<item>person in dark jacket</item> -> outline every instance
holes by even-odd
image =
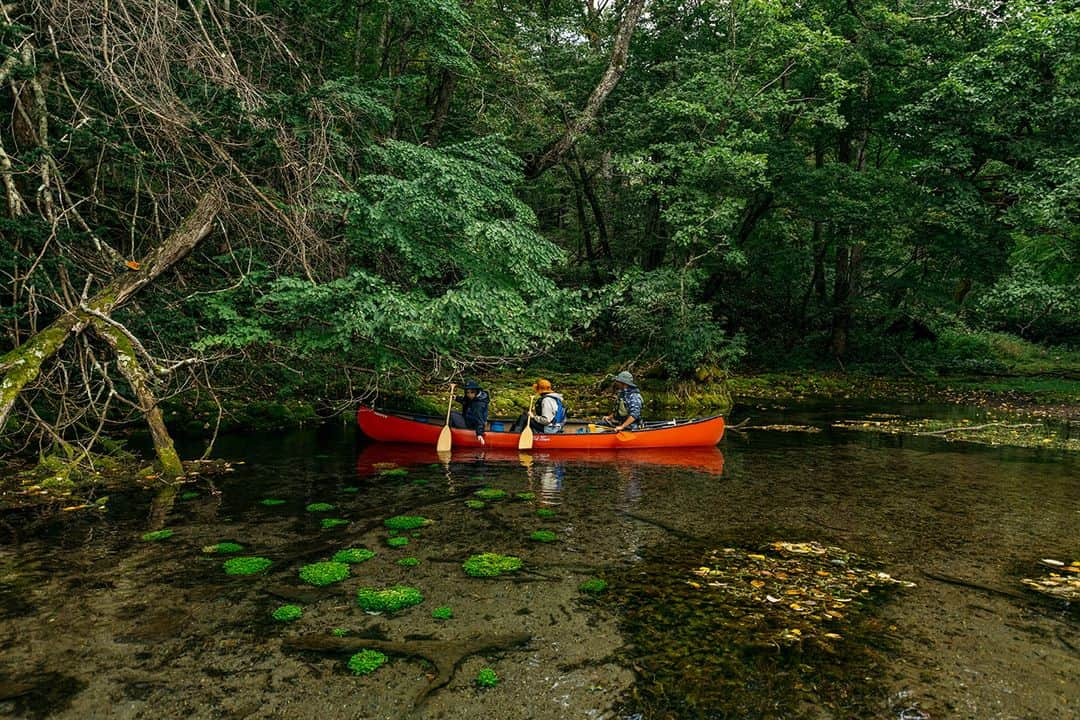
[[[451,413],[450,420],[451,427],[473,429],[482,444],[486,444],[484,437],[485,430],[488,418],[489,396],[475,380],[468,380],[464,386],[464,396],[455,399],[462,405],[462,412],[455,411]]]
[[[604,423],[615,428],[616,432],[624,430],[628,428],[635,429],[639,427],[642,420],[643,404],[643,399],[631,373],[627,371],[623,371],[614,377],[614,385],[617,392],[616,401],[612,414],[608,415],[603,418]]]

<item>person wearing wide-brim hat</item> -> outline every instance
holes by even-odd
[[[642,423],[643,399],[631,372],[622,371],[614,377],[614,385],[617,392],[615,406],[612,413],[603,418],[604,423],[611,426],[618,432],[630,428],[637,428]]]
[[[463,386],[464,396],[455,399],[462,404],[462,412],[453,411],[450,415],[450,427],[473,429],[476,433],[477,437],[481,444],[485,444],[484,434],[488,418],[489,396],[476,381],[470,379]]]

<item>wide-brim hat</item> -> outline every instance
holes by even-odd
[[[532,386],[535,393],[542,393],[551,392],[553,389],[551,382],[546,379],[540,378]]]
[[[614,381],[622,383],[632,387],[637,387],[632,374],[627,371],[623,371],[614,376]]]
[[[464,390],[481,390],[482,388],[478,382],[471,379],[467,380],[463,387]]]

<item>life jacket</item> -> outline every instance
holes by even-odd
[[[626,401],[626,397],[632,394],[636,394],[640,397],[640,391],[636,388],[632,387],[622,391],[618,394],[613,415],[620,422],[631,415],[628,405]],[[641,424],[642,418],[640,417],[635,417],[635,425]],[[642,407],[641,415],[645,409]]]
[[[567,415],[564,402],[561,395],[554,392],[551,392],[541,395],[541,404],[544,398],[550,398],[554,400],[557,406],[555,416],[548,425],[553,426],[561,429],[565,423]]]

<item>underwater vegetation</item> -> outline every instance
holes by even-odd
[[[536,511],[536,515],[541,518],[551,518],[556,516],[556,511],[546,508],[541,508]]]
[[[266,558],[257,556],[245,556],[228,559],[224,562],[222,566],[226,574],[238,576],[251,575],[257,574],[264,571],[272,565],[272,561]]]
[[[350,548],[340,550],[332,557],[332,561],[342,563],[346,563],[355,564],[365,562],[374,557],[376,553],[365,548]]]
[[[486,505],[485,501],[473,499],[465,500],[466,507],[476,510],[484,508]]]
[[[399,536],[397,537],[391,537],[387,539],[387,544],[391,547],[402,547],[409,544],[409,537]]]
[[[504,490],[496,488],[483,488],[472,493],[482,500],[497,500],[505,498],[508,493]]]
[[[378,475],[385,477],[400,477],[408,475],[408,470],[404,468],[393,468],[380,471]]]
[[[350,574],[350,569],[348,563],[330,561],[328,562],[319,562],[307,565],[301,568],[299,572],[300,579],[312,585],[323,586],[346,579]]]
[[[402,559],[397,560],[397,565],[405,567],[414,567],[420,565],[420,559],[413,557],[400,558]]]
[[[200,493],[193,491],[186,491],[180,495],[180,499],[185,501],[194,499],[199,497]]]
[[[301,607],[296,605],[289,604],[278,607],[272,614],[273,619],[282,622],[290,622],[298,619],[303,615],[303,611]]]
[[[350,520],[339,518],[323,518],[320,524],[323,529],[329,529],[349,524]]]
[[[148,532],[142,535],[141,540],[149,542],[154,542],[168,539],[174,535],[174,531],[170,529],[162,529],[160,530]]]
[[[366,675],[373,672],[386,663],[388,659],[386,655],[378,651],[371,649],[365,649],[351,656],[347,664],[350,670],[356,675]]]
[[[333,637],[344,637],[351,633],[349,629],[341,627],[336,627],[331,630],[330,633]]]
[[[309,512],[327,512],[334,509],[334,505],[329,503],[321,502],[308,504],[305,509]]]
[[[515,494],[515,499],[522,501],[529,501],[535,499],[535,493],[529,492],[521,492]]]
[[[523,563],[520,558],[512,556],[506,556],[495,553],[484,553],[470,557],[461,565],[466,574],[473,577],[494,577],[521,569]]]
[[[420,516],[408,516],[403,515],[387,518],[384,522],[384,526],[389,529],[398,531],[407,530],[411,530],[428,525],[433,524],[433,521]]]
[[[423,602],[423,597],[419,590],[411,587],[399,585],[381,589],[361,587],[357,593],[357,601],[360,607],[368,612],[393,612],[416,605]]]
[[[231,542],[220,542],[215,544],[202,547],[202,552],[209,554],[231,554],[244,550],[244,546]]]
[[[286,501],[282,499],[270,498],[265,498],[260,500],[260,504],[264,506],[270,507],[282,505],[286,503]]]
[[[359,487],[353,486],[350,486],[342,488],[342,492],[351,493],[359,493]]]
[[[453,615],[452,607],[443,606],[434,609],[432,612],[432,617],[439,620],[447,620],[452,619]]]
[[[546,543],[557,541],[557,536],[555,532],[548,530],[536,530],[530,536],[530,540]]]
[[[485,667],[478,672],[475,682],[479,687],[486,688],[494,688],[499,682],[499,678],[497,674],[493,669]]]
[[[607,589],[607,583],[603,579],[597,578],[591,578],[579,584],[579,589],[580,591],[592,594],[598,594]]]

